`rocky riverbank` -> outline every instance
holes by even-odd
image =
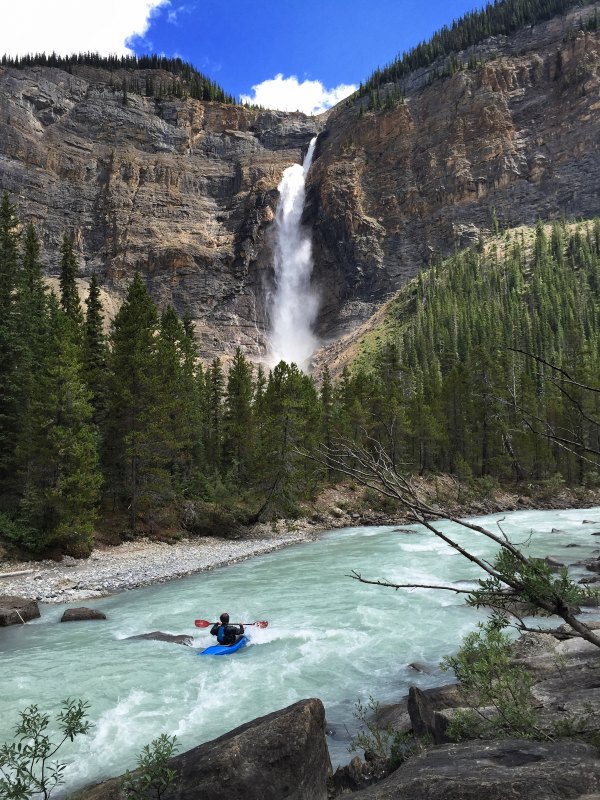
[[[31,598],[44,603],[65,603],[104,596],[117,592],[172,580],[194,573],[236,563],[260,554],[270,552],[286,546],[310,540],[314,534],[307,530],[272,534],[233,541],[206,537],[181,540],[171,544],[141,539],[104,550],[95,550],[89,559],[82,560],[66,557],[59,562],[49,560],[34,562],[5,562],[0,565],[0,594]]]
[[[221,567],[287,546],[313,540],[327,530],[355,526],[407,524],[411,521],[398,505],[391,505],[351,483],[324,489],[314,502],[306,505],[303,518],[262,524],[240,529],[239,538],[196,537],[173,540],[169,543],[144,538],[114,546],[95,549],[89,559],[82,560],[66,557],[59,561],[17,561],[0,558],[0,595],[12,595],[48,603],[65,603],[105,596],[117,592],[180,578],[193,573]],[[461,517],[527,509],[592,507],[600,505],[599,489],[566,488],[551,492],[545,486],[513,487],[497,487],[485,496],[477,491],[468,492],[447,475],[434,478],[417,478],[414,483],[420,495],[430,503],[443,507],[450,516]]]

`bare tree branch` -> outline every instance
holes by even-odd
[[[565,380],[572,385],[594,393],[600,393],[600,387],[593,387],[579,382],[572,378],[567,371],[547,361],[541,357],[527,351],[517,348],[508,347],[507,349],[510,351],[522,354],[540,363],[554,371],[564,376]]]
[[[449,591],[459,594],[471,594],[473,589],[460,589],[455,587],[442,585],[412,584],[395,584],[385,579],[381,580],[369,580],[362,577],[360,573],[352,570],[350,575],[346,576],[365,584],[381,586],[397,590],[401,588],[414,589],[437,589]]]
[[[345,438],[339,438],[330,446],[324,446],[316,453],[301,453],[306,457],[326,467],[346,475],[384,496],[396,500],[408,513],[410,518],[430,531],[469,561],[475,564],[489,577],[486,581],[481,581],[479,590],[460,590],[455,587],[411,584],[396,584],[384,579],[366,580],[356,571],[350,576],[361,582],[393,588],[430,588],[443,589],[471,595],[472,605],[485,605],[518,618],[518,613],[511,609],[511,600],[529,603],[532,607],[560,617],[566,622],[584,639],[600,648],[600,637],[576,617],[574,611],[565,600],[558,586],[549,581],[542,565],[524,555],[510,540],[499,523],[499,535],[469,520],[460,519],[421,499],[410,477],[397,471],[391,459],[379,442],[364,432],[364,438],[371,449]],[[434,523],[444,518],[462,528],[473,531],[494,542],[513,559],[514,568],[502,571],[488,561],[473,554]],[[536,582],[543,585],[543,592],[536,588]]]

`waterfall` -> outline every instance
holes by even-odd
[[[316,141],[315,137],[311,140],[303,165],[296,164],[285,170],[278,188],[280,196],[275,219],[276,239],[274,258],[275,286],[270,305],[271,331],[270,335],[271,361],[274,366],[282,359],[289,363],[294,362],[301,367],[306,367],[317,345],[317,340],[312,328],[318,309],[318,298],[310,283],[313,266],[311,237],[309,232],[302,228],[301,220],[305,199],[305,179],[312,162]]]

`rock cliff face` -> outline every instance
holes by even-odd
[[[335,338],[363,321],[386,296],[436,257],[478,240],[479,229],[490,229],[494,208],[501,226],[535,223],[538,218],[589,217],[600,213],[600,34],[580,31],[581,8],[565,17],[559,17],[509,37],[496,37],[461,54],[466,66],[470,55],[480,65],[445,78],[433,77],[443,69],[442,61],[417,72],[399,83],[407,98],[403,104],[373,112],[367,109],[368,98],[363,98],[363,110],[342,104],[332,111],[318,142],[305,217],[313,224],[317,280],[323,296],[320,328],[323,338]],[[391,85],[379,93],[383,106]]]
[[[370,112],[366,103],[340,106],[320,118],[188,100],[148,98],[114,91],[120,76],[88,67],[73,67],[73,75],[53,68],[0,69],[0,186],[12,192],[24,217],[37,220],[47,253],[56,253],[63,230],[74,233],[85,279],[95,272],[115,306],[136,268],[143,273],[156,300],[192,315],[204,358],[230,353],[238,343],[253,360],[265,354],[268,319],[266,298],[272,276],[270,244],[278,184],[284,167],[300,161],[311,137],[321,130],[311,171],[305,220],[314,230],[315,282],[322,298],[317,330],[325,342],[332,342],[365,321],[385,297],[435,257],[476,240],[480,228],[490,228],[493,208],[501,225],[532,223],[538,218],[596,216],[600,208],[600,34],[580,30],[580,21],[600,6],[596,4],[506,37],[496,37],[461,55],[479,60],[479,65],[441,79],[442,62],[402,80],[406,103]],[[56,274],[57,263],[47,264],[49,274]],[[381,101],[392,91],[383,87]]]
[[[103,288],[118,301],[136,269],[144,275],[156,300],[162,305],[172,301],[180,313],[189,312],[195,321],[203,356],[230,352],[239,343],[255,358],[265,351],[266,301],[270,260],[265,237],[277,199],[277,186],[284,168],[302,160],[303,150],[320,125],[316,120],[297,114],[253,110],[222,104],[172,98],[162,99],[128,94],[125,104],[119,87],[122,76],[89,67],[73,67],[73,75],[55,68],[0,69],[0,187],[10,191],[23,218],[37,221],[46,254],[57,255],[63,231],[74,234],[84,279],[96,273]],[[49,275],[56,274],[57,262],[47,264]]]

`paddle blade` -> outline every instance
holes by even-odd
[[[258,621],[254,623],[254,625],[260,628],[264,628],[268,627],[269,623],[269,622],[264,620],[262,621]]]
[[[200,628],[204,628],[208,627],[212,624],[211,622],[207,620],[197,619],[194,623],[196,627]]]

